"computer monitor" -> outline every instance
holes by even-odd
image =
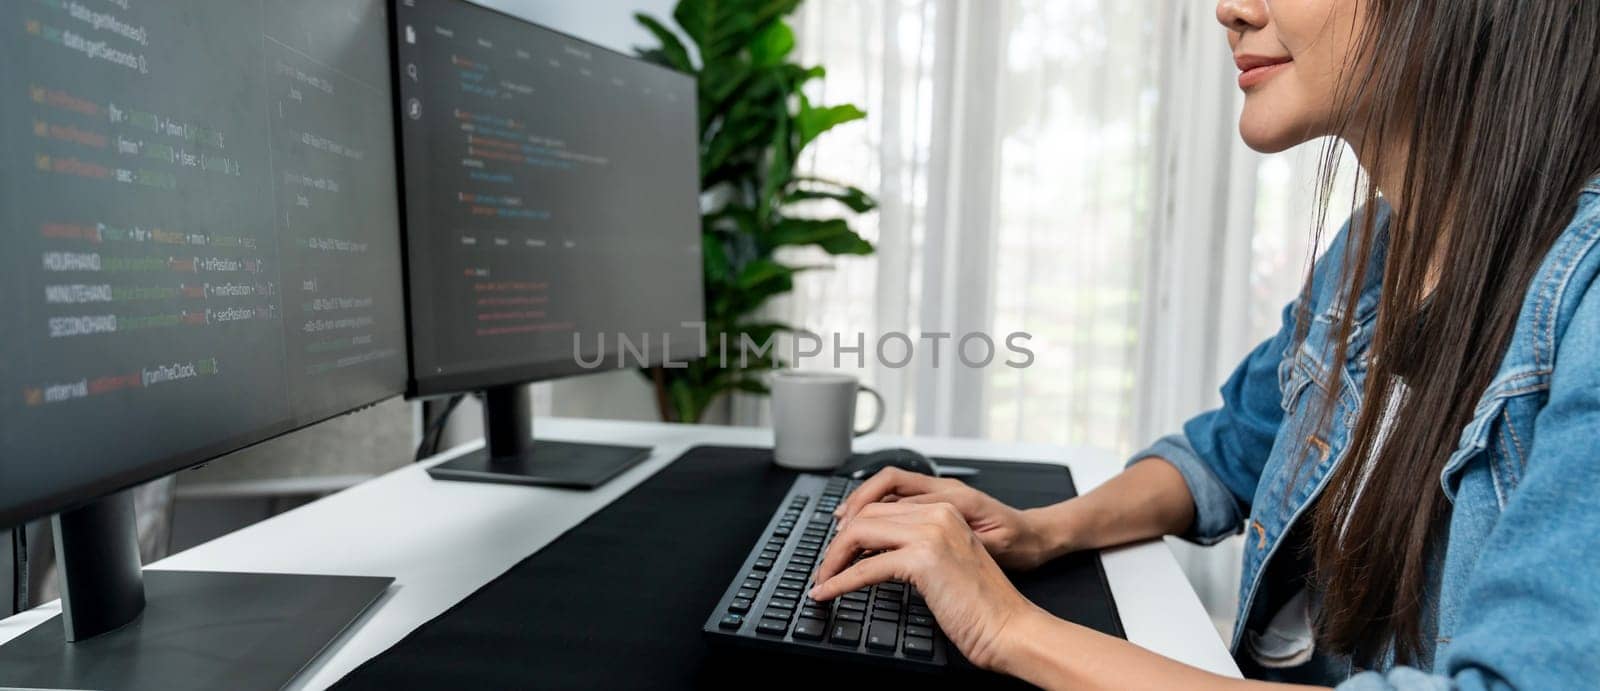
[[[676,363],[704,352],[696,84],[693,78],[462,0],[397,0],[395,18],[411,345],[411,393],[415,398],[483,390],[487,448],[433,468],[435,478],[583,487],[597,486],[646,456],[648,449],[532,441],[527,382],[623,367]]]
[[[407,373],[388,9],[385,0],[162,1],[158,2],[6,2],[0,10],[0,159],[0,331],[0,529],[53,514],[66,616],[0,648],[0,685],[130,688],[222,670],[231,687],[280,686],[386,588],[388,580],[141,572],[128,488],[287,432],[403,393]]]

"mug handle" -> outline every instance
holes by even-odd
[[[876,403],[875,414],[873,421],[867,428],[860,430],[853,430],[854,437],[860,437],[869,434],[877,430],[883,422],[886,414],[886,404],[884,398],[874,389],[865,385],[858,385],[858,396],[862,393],[870,394]]]

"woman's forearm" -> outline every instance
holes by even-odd
[[[1008,620],[993,666],[998,671],[1018,677],[1046,689],[1138,689],[1143,688],[1180,689],[1280,689],[1288,686],[1224,677],[1166,658],[1130,643],[1054,617],[1045,611],[1035,608]]]
[[[1171,463],[1159,458],[1149,458],[1130,467],[1087,494],[1052,506],[1029,510],[1023,513],[1046,543],[1046,558],[1053,558],[1073,551],[1105,547],[1172,534],[1184,533],[1195,518],[1194,500],[1181,475]]]

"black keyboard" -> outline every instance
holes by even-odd
[[[920,666],[942,667],[948,663],[947,643],[920,595],[907,583],[889,582],[848,593],[831,602],[815,602],[806,595],[812,586],[811,574],[836,530],[832,512],[860,481],[804,474],[797,479],[704,626],[706,634],[736,642],[799,652],[808,652]]]

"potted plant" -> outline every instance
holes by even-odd
[[[798,7],[801,0],[680,0],[673,13],[677,31],[645,13],[635,19],[655,36],[660,46],[637,49],[642,58],[697,77],[698,87],[707,355],[680,368],[653,367],[642,371],[653,383],[662,420],[697,423],[717,398],[735,391],[767,395],[762,373],[786,364],[771,353],[758,357],[744,351],[746,345],[771,343],[778,334],[794,331],[789,325],[761,317],[761,310],[771,298],[791,291],[796,273],[821,267],[788,265],[777,258],[780,248],[814,246],[831,255],[868,255],[875,249],[842,218],[799,214],[799,205],[832,204],[856,214],[873,211],[877,201],[859,188],[796,173],[801,153],[819,137],[839,125],[864,118],[866,113],[854,105],[823,106],[812,103],[801,90],[807,83],[824,77],[824,68],[792,62],[796,36],[785,21]]]

